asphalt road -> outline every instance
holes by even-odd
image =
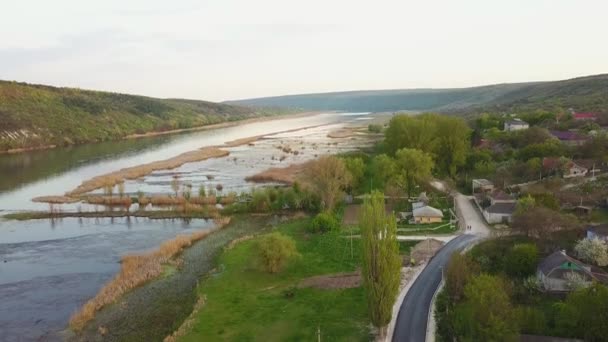
[[[452,253],[464,247],[479,237],[474,235],[465,234],[459,236],[452,240],[443,247],[428,264],[420,274],[412,285],[404,299],[399,311],[397,318],[396,325],[393,337],[393,341],[424,342],[426,337],[427,323],[430,306],[433,296],[441,281],[442,273],[442,268],[446,266]]]

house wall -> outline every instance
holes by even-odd
[[[502,223],[506,221],[506,222],[511,223],[512,219],[512,215],[508,214],[504,214],[490,213],[484,210],[483,215],[484,217],[489,224]]]
[[[423,223],[421,224],[428,223],[437,223],[442,221],[442,218],[438,217],[434,217],[418,216],[420,217],[415,217],[414,219],[416,223]]]
[[[563,178],[582,177],[586,175],[588,171],[587,169],[578,167],[574,167],[565,172]]]
[[[587,232],[587,236],[585,236],[589,239],[597,238],[604,241],[608,242],[608,236],[600,235],[595,233],[595,232],[588,230]]]

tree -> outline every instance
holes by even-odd
[[[371,160],[370,167],[370,172],[372,180],[372,188],[377,189],[385,190],[386,186],[394,177],[396,173],[396,165],[394,159],[385,154],[381,154],[376,156]]]
[[[580,258],[590,263],[600,266],[608,266],[608,245],[605,241],[595,238],[590,239],[586,238],[578,241],[575,247],[575,251]]]
[[[438,170],[443,173],[451,177],[455,176],[457,170],[465,164],[467,155],[470,147],[470,136],[471,130],[463,119],[449,116],[435,116],[436,128],[436,140],[432,151],[434,154]]]
[[[533,274],[536,269],[538,261],[538,252],[537,247],[533,244],[517,244],[510,250],[506,257],[505,264],[505,270],[508,275],[513,277],[524,278]]]
[[[334,215],[330,213],[319,213],[313,220],[308,230],[312,233],[324,233],[329,231],[336,230],[340,227],[340,224]]]
[[[522,214],[532,209],[536,206],[536,203],[535,198],[529,195],[519,198],[516,204],[516,213]]]
[[[563,230],[570,230],[578,228],[579,224],[577,218],[570,214],[565,214],[543,207],[539,207],[537,206],[523,212],[516,211],[513,217],[513,221],[512,225],[513,229],[531,237],[549,237],[551,232]]]
[[[445,271],[445,283],[446,289],[450,297],[455,301],[459,301],[464,294],[464,289],[466,285],[475,275],[479,273],[479,265],[474,261],[473,261],[469,255],[465,255],[455,252],[452,255]]]
[[[299,255],[295,243],[293,239],[278,232],[275,232],[262,236],[257,243],[257,256],[259,263],[264,270],[270,273],[276,273],[282,270],[285,265],[290,259]]]
[[[433,116],[427,115],[414,116],[407,114],[401,114],[393,117],[390,122],[388,127],[385,132],[385,145],[392,156],[400,149],[407,148],[418,149],[430,153],[433,149],[436,136],[436,124]]]
[[[344,189],[350,184],[351,176],[342,160],[333,156],[324,156],[312,162],[305,172],[307,177],[314,189],[314,191],[320,195],[322,202],[323,208],[328,211],[333,210]]]
[[[555,325],[560,336],[569,336],[582,338],[586,341],[605,341],[608,334],[608,302],[608,287],[599,284],[595,284],[589,287],[580,289],[570,293],[563,304],[559,305]]]
[[[362,158],[358,157],[351,157],[347,158],[344,158],[344,162],[346,167],[351,176],[351,189],[357,189],[361,184],[364,178],[365,170],[366,170],[366,166]]]
[[[394,215],[385,215],[384,195],[380,192],[374,190],[361,208],[359,223],[361,231],[362,253],[362,276],[363,284],[366,290],[371,323],[380,329],[382,336],[386,331],[386,327],[391,320],[392,308],[399,289],[401,260],[399,253],[398,243],[396,239],[396,221]]]
[[[431,171],[433,167],[434,163],[432,158],[429,154],[417,149],[404,148],[397,151],[396,154],[396,162],[398,174],[397,178],[400,185],[402,187],[406,190],[409,196],[411,196],[415,186],[428,179],[431,175]]]
[[[456,324],[456,329],[457,333],[462,340],[479,341],[517,341],[519,336],[518,321],[515,319],[514,310],[505,289],[505,285],[501,279],[492,275],[481,274],[470,281],[465,288],[465,302],[459,306],[461,310],[461,317]]]

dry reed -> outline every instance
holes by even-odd
[[[160,276],[163,272],[163,265],[175,263],[174,258],[193,243],[226,226],[230,221],[230,217],[222,217],[214,220],[216,224],[216,228],[198,232],[188,235],[179,235],[173,239],[163,242],[158,249],[150,253],[135,255],[126,255],[121,258],[121,271],[101,289],[96,296],[83,305],[83,307],[70,318],[69,324],[72,329],[77,331],[82,329],[86,323],[93,319],[96,312],[105,306],[114,302],[121,296],[130,290],[142,285],[148,281]]]
[[[274,182],[281,183],[289,185],[293,184],[308,166],[310,162],[305,162],[307,163],[293,164],[283,168],[270,168],[266,170],[251,176],[245,178],[245,180],[250,182],[261,183]]]
[[[113,186],[128,179],[130,180],[140,178],[153,172],[159,170],[174,169],[186,163],[201,161],[206,159],[224,157],[230,154],[229,152],[215,147],[206,147],[201,149],[187,152],[165,160],[157,161],[119,170],[114,172],[94,177],[84,182],[76,188],[65,195],[68,196],[76,196],[107,186]]]
[[[40,197],[36,197],[31,200],[34,202],[41,202],[54,204],[73,203],[80,201],[80,199],[72,197],[62,196],[42,196]]]

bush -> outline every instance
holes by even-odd
[[[368,131],[374,133],[381,133],[382,131],[382,126],[378,124],[372,124],[368,125]]]
[[[340,225],[338,221],[335,216],[329,213],[320,213],[314,218],[309,227],[309,231],[312,233],[323,233],[339,229]]]
[[[510,276],[521,278],[524,278],[535,273],[538,260],[538,254],[537,247],[533,244],[517,244],[508,253],[505,260],[505,272]]]
[[[290,259],[299,255],[295,243],[293,239],[280,233],[277,232],[268,234],[260,238],[257,245],[257,257],[260,265],[263,270],[270,273],[276,273],[281,271],[285,265]]]

